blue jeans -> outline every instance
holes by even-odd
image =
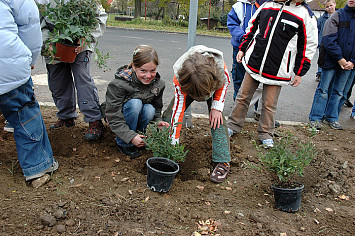
[[[328,70],[322,69],[321,79],[316,90],[310,114],[309,115],[309,120],[314,121],[320,121],[324,119],[328,120],[330,122],[338,121],[339,113],[339,105],[342,98],[345,87],[351,71],[347,70],[340,70],[332,69]]]
[[[344,104],[349,98],[351,94],[351,90],[353,86],[353,83],[355,75],[355,69],[352,69],[348,79],[344,88],[343,95],[340,101],[338,111],[340,113],[341,108]]]
[[[131,99],[126,102],[123,106],[122,111],[127,124],[131,130],[145,132],[145,130],[149,122],[153,120],[155,115],[155,108],[150,104],[143,104],[141,100],[139,99]],[[116,137],[116,141],[118,145],[124,147],[129,147],[134,145],[130,142],[128,144],[118,137]]]
[[[236,59],[237,53],[238,55],[239,50],[233,48],[233,61],[232,72],[232,76],[234,88],[233,100],[235,100],[235,99],[240,88],[245,75],[245,69],[242,63],[238,63]]]
[[[52,166],[54,161],[52,149],[48,137],[43,119],[40,110],[39,105],[34,95],[32,79],[30,77],[27,83],[7,93],[0,96],[0,109],[6,119],[14,128],[14,137],[16,144],[18,158],[25,177],[29,177],[37,174],[47,169]]]

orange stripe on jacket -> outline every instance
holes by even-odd
[[[178,143],[182,126],[183,119],[184,117],[184,113],[186,109],[186,98],[187,94],[181,91],[181,87],[175,75],[174,74],[173,82],[175,90],[174,93],[175,98],[174,101],[173,109],[172,113],[171,124],[173,128],[173,132],[171,136],[173,144]],[[178,123],[177,127],[174,125]]]
[[[227,67],[225,63],[224,64],[224,70],[225,80],[223,86],[215,91],[213,100],[217,101],[222,102],[224,103],[227,89],[230,83],[230,79]]]
[[[174,144],[179,142],[180,134],[184,117],[184,113],[186,109],[186,101],[187,93],[182,92],[180,84],[176,76],[174,74],[173,82],[175,90],[174,93],[175,97],[174,102],[173,109],[172,113],[171,124],[173,128],[173,132],[171,136],[172,140],[173,145]],[[221,111],[223,111],[223,107],[225,99],[226,92],[228,87],[230,83],[230,79],[227,67],[225,63],[224,64],[224,78],[225,80],[223,86],[215,91],[213,99],[215,103],[217,103],[220,107],[221,105],[219,104],[222,104]],[[175,127],[175,124],[179,124],[177,125]]]

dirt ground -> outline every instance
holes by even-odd
[[[183,129],[182,140],[188,150],[187,161],[179,164],[181,169],[168,193],[156,193],[147,188],[145,162],[153,154],[145,149],[141,157],[131,160],[116,150],[113,133],[107,127],[103,138],[95,142],[84,141],[83,136],[87,126],[80,117],[75,127],[48,131],[54,154],[59,163],[59,168],[48,184],[38,189],[34,189],[26,184],[17,160],[16,149],[12,134],[3,132],[3,116],[0,120],[0,211],[0,235],[130,235],[177,235],[188,236],[197,230],[197,223],[210,219],[220,223],[215,235],[354,235],[355,229],[354,199],[355,195],[354,181],[355,130],[336,131],[326,128],[313,137],[307,127],[299,126],[282,126],[278,129],[289,129],[301,140],[311,139],[318,147],[318,155],[305,170],[305,175],[296,179],[305,185],[300,212],[294,213],[287,213],[276,210],[270,186],[272,181],[268,174],[248,167],[247,162],[257,162],[257,153],[252,140],[256,138],[256,123],[246,123],[244,131],[231,139],[232,170],[227,182],[217,185],[212,183],[207,179],[212,168],[211,159],[211,136],[207,120],[194,118],[195,129]],[[56,120],[54,108],[41,107],[47,127]]]

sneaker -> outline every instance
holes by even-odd
[[[228,129],[228,133],[229,137],[232,137],[236,132],[229,128]]]
[[[41,177],[48,173],[50,174],[57,170],[59,166],[58,162],[54,159],[53,164],[52,166],[41,172],[37,174],[30,176],[25,177],[25,180],[28,181],[32,181]]]
[[[343,130],[343,129],[339,122],[337,121],[333,121],[331,122],[325,119],[324,121],[323,119],[323,123],[327,124],[328,125],[333,129],[338,130]]]
[[[134,159],[141,156],[141,154],[139,150],[136,146],[123,147],[123,146],[116,145],[118,150],[123,153],[129,156],[130,156],[131,159]]]
[[[280,126],[280,122],[276,120],[275,121],[275,128],[281,127]]]
[[[74,126],[75,124],[75,118],[66,119],[66,120],[59,118],[56,123],[55,123],[51,125],[50,126],[50,130],[51,130],[65,126],[68,127]]]
[[[320,121],[311,121],[310,119],[309,124],[311,128],[314,128],[318,130],[321,130],[322,129],[322,125]]]
[[[264,139],[266,140],[261,140],[262,142],[262,146],[265,148],[273,148],[274,147],[274,143],[273,139]]]
[[[101,137],[103,132],[103,128],[104,128],[103,124],[101,120],[96,120],[98,121],[90,122],[89,121],[89,126],[86,133],[84,137],[87,140],[95,140]]]
[[[229,172],[230,172],[230,164],[226,162],[224,163],[218,163],[214,169],[210,177],[210,180],[215,183],[221,183],[225,181],[227,177]]]
[[[353,107],[353,104],[347,99],[344,104],[344,106],[351,107]]]
[[[354,115],[350,115],[350,119],[351,118],[355,120],[355,116]]]
[[[10,132],[13,133],[14,132],[14,128],[9,122],[5,121],[4,131]]]

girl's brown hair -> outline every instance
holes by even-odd
[[[157,52],[156,51],[152,46],[146,45],[140,45],[134,50],[133,55],[132,64],[136,67],[140,67],[145,64],[151,62],[152,62],[157,65],[159,65],[159,61]]]
[[[223,73],[218,67],[213,57],[204,56],[200,53],[194,53],[187,58],[182,65],[182,68],[178,72],[180,86],[182,91],[190,95],[193,99],[201,101],[206,100],[210,97],[214,91],[223,86]]]

